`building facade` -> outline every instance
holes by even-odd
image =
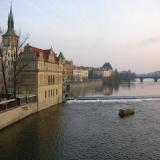
[[[91,67],[89,70],[89,79],[102,79],[102,76],[103,72],[101,68],[97,68]]]
[[[107,62],[103,65],[102,70],[102,77],[105,78],[110,78],[112,76],[113,70],[111,64],[108,62]]]
[[[58,57],[63,65],[62,79],[63,83],[64,84],[69,83],[73,81],[73,62],[65,59],[65,58],[62,52],[61,51]]]
[[[15,87],[15,78],[13,77],[16,72],[16,97],[28,97],[34,95],[37,97],[38,108],[37,109],[38,111],[54,105],[63,102],[62,85],[62,79],[63,67],[64,63],[60,55],[58,56],[52,48],[47,50],[34,47],[28,44],[20,51],[17,50],[20,44],[19,40],[19,36],[15,33],[14,28],[14,22],[12,10],[11,6],[10,11],[8,18],[8,28],[6,33],[2,37],[2,45],[0,50],[1,54],[0,58],[5,64],[5,74],[7,86],[9,93],[13,94],[13,90]],[[4,68],[0,64],[0,93],[4,93],[4,81],[2,69]],[[16,68],[14,68],[15,62],[17,60],[17,56],[19,57],[16,64]]]
[[[19,80],[18,91],[20,95],[35,95],[37,96],[38,106],[38,110],[41,110],[48,107],[62,102],[63,101],[62,88],[62,79],[63,65],[61,61],[53,50],[52,48],[47,50],[45,50],[31,46],[31,45],[27,44],[24,48],[23,55],[22,53],[21,59],[21,63],[19,64],[20,68],[23,64],[25,66],[21,72],[20,73]]]
[[[88,80],[88,76],[89,72],[88,69],[87,69],[84,67],[74,67],[73,72],[73,78],[75,82],[80,82],[87,81]]]
[[[4,73],[5,71],[5,80],[7,87],[8,93],[12,93],[13,91],[13,73],[13,61],[16,59],[15,54],[17,50],[19,40],[19,36],[16,33],[14,29],[14,22],[12,10],[12,6],[10,9],[10,12],[8,16],[8,26],[7,31],[6,33],[2,35],[1,58],[2,61],[1,62],[3,61],[3,68],[1,64],[0,68],[1,76],[0,80],[1,82],[0,90],[3,94],[4,92],[4,81],[2,71],[2,69]]]
[[[72,82],[73,80],[73,62],[68,60],[66,60],[65,62],[64,69],[65,67],[65,72],[66,82],[69,83],[67,82]]]

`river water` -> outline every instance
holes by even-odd
[[[83,101],[79,102],[73,101],[69,101],[64,104],[54,107],[52,107],[27,118],[1,131],[0,132],[0,160],[77,160],[144,160],[160,159],[160,100],[146,100],[140,99],[134,101],[127,100],[114,102],[114,101],[105,102],[101,101]],[[147,81],[142,84],[138,82],[131,84],[122,84],[118,88],[113,88],[111,94],[104,92],[105,89],[101,86],[96,88],[92,86],[85,89],[82,87],[80,92],[80,87],[74,88],[75,95],[87,96],[102,95],[154,95],[159,96],[160,83],[155,83],[151,81]],[[118,113],[119,109],[124,107],[133,108],[135,109],[135,115],[127,117],[123,119],[119,118]]]
[[[112,86],[103,85],[103,83],[99,81],[95,83],[91,83],[86,85],[75,85],[72,87],[71,88],[71,96],[103,96],[101,95],[108,96],[160,96],[160,81],[155,83],[153,80],[146,80],[142,83],[138,81],[137,81],[129,83],[122,83],[118,85]]]

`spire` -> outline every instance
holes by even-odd
[[[7,35],[12,36],[12,35],[16,36],[16,34],[14,30],[14,21],[12,9],[12,2],[11,2],[9,15],[8,16],[8,27],[7,32],[3,35],[6,35],[9,36]]]
[[[11,1],[10,12],[8,16],[8,30],[14,30],[14,23],[12,9],[12,3]]]

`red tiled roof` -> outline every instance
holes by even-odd
[[[37,53],[38,55],[40,52],[43,53],[43,57],[46,59],[48,59],[51,49],[44,50],[42,49],[31,46],[30,46],[32,49],[32,51]],[[54,56],[54,57],[57,62],[58,60],[58,59],[55,53]]]
[[[40,52],[43,52],[43,50],[39,48],[33,47],[31,46],[33,52],[38,52],[36,53]]]

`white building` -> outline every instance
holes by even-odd
[[[88,69],[87,69],[83,67],[75,67],[73,70],[73,77],[74,81],[77,81],[82,82],[88,80]]]

